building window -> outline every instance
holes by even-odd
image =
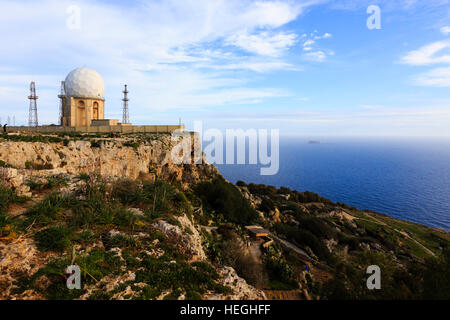
[[[94,102],[93,105],[93,120],[98,120],[99,118],[99,106],[98,102]]]
[[[78,101],[77,110],[77,126],[85,126],[86,124],[86,111],[85,102],[83,101]]]

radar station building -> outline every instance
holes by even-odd
[[[61,125],[71,127],[96,125],[97,120],[104,120],[105,104],[104,94],[105,90],[104,82],[100,74],[94,70],[86,68],[77,68],[69,73],[65,79],[64,84],[64,95],[59,96],[62,101],[62,114]],[[107,121],[99,121],[103,124],[107,124]]]
[[[115,119],[105,119],[105,87],[104,80],[97,71],[84,67],[72,70],[61,83],[60,101],[59,120],[59,125],[38,125],[37,120],[36,93],[34,88],[34,82],[32,82],[30,100],[33,104],[33,109],[30,105],[30,115],[33,114],[36,121],[29,121],[29,126],[9,126],[6,128],[7,132],[41,132],[45,133],[60,132],[71,132],[94,133],[104,132],[127,133],[171,133],[177,130],[184,131],[184,125],[141,125],[133,125],[129,123],[128,106],[128,95],[127,85],[125,85],[123,104],[123,118],[121,123]]]

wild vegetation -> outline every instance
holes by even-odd
[[[134,180],[102,177],[96,174],[81,173],[77,176],[60,175],[26,179],[26,183],[34,194],[33,198],[19,197],[10,185],[0,182],[0,251],[26,247],[32,256],[22,258],[28,269],[11,272],[12,286],[0,280],[0,295],[8,291],[6,298],[86,299],[201,299],[210,295],[231,295],[233,290],[221,282],[220,269],[229,265],[248,283],[274,298],[287,296],[306,299],[450,299],[450,233],[333,202],[314,193],[239,182],[235,186],[221,177],[203,177],[201,183],[184,186],[175,179],[164,180],[155,173],[152,179]],[[54,136],[58,141],[42,136],[27,139],[61,143],[67,138],[90,140],[92,149],[100,147],[109,138],[103,134],[88,136],[74,133]],[[66,267],[75,264],[80,267],[83,289],[68,290],[66,284]],[[368,290],[366,267],[378,264],[382,273],[382,290]],[[268,230],[268,237],[257,239],[248,236],[247,225],[259,225]],[[136,149],[151,138],[145,135],[132,135],[126,145]],[[206,258],[198,258],[185,247],[199,237],[200,249]],[[30,169],[47,170],[28,163]],[[7,170],[8,164],[0,163],[1,170]]]
[[[155,298],[167,291],[166,299],[175,299],[182,294],[191,299],[199,299],[207,290],[226,294],[230,290],[217,283],[218,274],[212,266],[205,262],[188,263],[187,258],[180,249],[175,239],[169,237],[156,230],[151,224],[161,217],[174,224],[180,224],[175,217],[182,214],[191,214],[191,208],[182,192],[165,181],[158,180],[154,182],[125,180],[120,180],[110,183],[98,176],[82,174],[78,178],[82,186],[72,195],[63,196],[54,190],[59,184],[51,183],[51,192],[41,201],[30,207],[21,218],[14,219],[5,214],[9,205],[18,200],[11,189],[4,187],[0,188],[1,206],[1,228],[3,234],[7,223],[23,233],[32,233],[38,250],[59,255],[32,275],[22,275],[14,292],[16,294],[29,290],[34,290],[49,299],[72,299],[87,294],[86,290],[68,290],[65,284],[65,267],[74,263],[80,266],[85,285],[92,285],[104,277],[120,276],[131,271],[135,272],[135,279],[126,282],[114,290],[107,292],[97,289],[88,294],[91,299],[108,299],[128,286],[133,287],[137,293],[132,297],[136,299],[148,299]],[[161,256],[156,257],[146,254],[150,250],[161,250]],[[142,215],[137,215],[129,210],[130,206],[142,210]],[[92,242],[102,243],[99,248],[90,248]],[[117,255],[113,249],[117,247],[121,254]],[[47,283],[42,287],[43,278]]]
[[[449,299],[450,295],[450,246],[450,238],[447,232],[396,219],[369,211],[361,211],[353,207],[334,203],[310,192],[301,193],[284,188],[279,189],[269,186],[247,184],[239,182],[240,187],[250,192],[254,196],[263,198],[258,208],[268,217],[268,223],[277,235],[306,250],[312,256],[316,256],[316,267],[322,272],[312,272],[309,276],[328,274],[328,279],[324,281],[310,277],[309,285],[312,296],[328,299]],[[382,290],[368,290],[366,286],[367,275],[366,268],[370,265],[378,265],[382,272]],[[281,222],[270,222],[271,215],[276,207],[280,212]],[[284,273],[279,271],[275,274],[280,275]]]

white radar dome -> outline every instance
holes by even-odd
[[[105,89],[104,82],[102,78],[99,73],[94,70],[86,68],[77,68],[69,73],[66,78],[64,83],[65,91],[66,96],[70,97],[83,98],[88,98],[103,99]]]

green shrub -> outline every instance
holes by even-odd
[[[24,226],[28,226],[31,224],[38,226],[48,225],[56,220],[60,220],[63,216],[62,213],[64,206],[68,205],[70,200],[61,196],[57,193],[50,193],[45,199],[40,202],[36,204],[25,212],[26,218],[24,222]]]
[[[9,168],[13,168],[13,166],[7,163],[2,160],[0,160],[0,167]]]
[[[118,203],[107,203],[98,199],[96,200],[79,201],[76,205],[72,206],[73,213],[69,220],[70,225],[76,227],[87,227],[99,225],[131,226],[134,219],[134,214],[125,208],[120,206]]]
[[[286,224],[280,223],[275,224],[275,229],[278,234],[282,234],[286,236],[288,240],[293,242],[302,247],[309,246],[316,255],[320,258],[326,261],[330,260],[331,256],[326,246],[319,238],[309,231],[305,229],[301,229],[295,226],[291,226]]]
[[[301,192],[295,191],[291,191],[291,195],[292,199],[297,201],[301,203],[305,203],[318,202],[332,204],[332,201],[328,200],[329,199],[324,198],[317,194],[309,191]]]
[[[162,213],[164,214],[170,211],[170,209],[173,209],[174,202],[177,191],[178,190],[167,182],[162,180],[158,180],[154,183],[146,181],[143,182],[143,188],[148,200],[149,198],[150,210],[154,213]]]
[[[240,187],[244,187],[248,185],[243,181],[239,180],[236,182],[236,185]]]
[[[53,176],[55,177],[49,177],[47,178],[47,182],[44,187],[44,188],[48,189],[52,189],[56,187],[63,186],[67,186],[68,184],[68,179],[63,177]]]
[[[156,182],[144,181],[142,183],[132,180],[124,179],[114,183],[112,191],[112,197],[118,200],[125,205],[132,205],[145,208],[151,218],[155,218],[168,213],[171,212],[175,213],[181,210],[186,213],[190,212],[190,207],[184,194],[180,193],[177,189],[165,181],[161,180],[157,180]]]
[[[294,271],[293,267],[284,259],[282,255],[282,251],[280,245],[276,243],[273,245],[263,249],[265,259],[265,264],[268,271],[269,277],[269,288],[276,290],[290,290],[298,288]]]
[[[253,194],[266,195],[274,195],[278,193],[278,189],[276,187],[272,186],[266,186],[268,185],[250,183],[248,186],[249,191]]]
[[[195,299],[200,299],[202,294],[209,290],[227,292],[229,289],[217,284],[215,280],[219,277],[214,269],[205,263],[194,263],[192,266],[187,263],[178,261],[175,263],[168,263],[162,259],[157,259],[149,256],[145,256],[140,264],[141,268],[136,273],[136,282],[144,282],[148,285],[143,291],[141,299],[153,299],[164,291],[171,290],[173,294],[170,298],[177,298],[183,292],[189,293],[189,297],[195,297]]]
[[[336,235],[336,231],[328,225],[326,221],[322,219],[313,217],[303,217],[298,219],[299,224],[300,222],[300,227],[309,231],[315,235],[317,237],[321,239],[331,239],[335,237]]]
[[[338,235],[338,240],[340,244],[344,245],[348,245],[349,249],[351,250],[355,250],[359,249],[359,245],[360,241],[354,236],[349,236],[341,232]]]
[[[9,205],[13,203],[18,201],[18,197],[17,197],[12,189],[4,184],[0,182],[0,212],[6,212],[7,209]]]
[[[32,289],[43,294],[44,297],[51,300],[68,300],[75,299],[86,292],[85,286],[95,283],[107,275],[115,275],[120,273],[123,264],[115,253],[98,249],[94,249],[87,254],[76,256],[74,263],[80,267],[81,275],[81,282],[82,288],[71,290],[67,288],[65,270],[73,262],[66,256],[52,260],[30,277],[26,277],[20,281],[20,291]],[[45,275],[47,285],[44,290],[38,283],[38,280]],[[107,296],[98,292],[94,292],[91,298],[97,298]]]
[[[283,186],[279,188],[278,193],[281,194],[290,194],[291,192],[291,190],[289,188],[285,187],[284,187]]]
[[[68,258],[58,258],[51,261],[45,266],[40,269],[26,281],[26,284],[22,290],[31,289],[41,292],[47,299],[54,300],[69,300],[76,299],[86,291],[82,289],[75,289],[71,290],[67,288],[66,282],[65,269],[72,263]],[[42,276],[45,276],[48,286],[44,289],[39,288],[36,283]],[[84,284],[84,278],[82,277],[81,283]]]
[[[43,185],[38,182],[37,181],[33,179],[29,179],[26,183],[26,184],[30,189],[31,190],[38,190],[40,191],[43,187]]]
[[[81,243],[89,244],[94,242],[94,241],[99,239],[99,235],[96,234],[91,231],[87,230],[85,230],[74,235],[73,240],[74,242]]]
[[[138,205],[144,202],[149,200],[143,190],[142,186],[137,181],[129,179],[122,179],[117,181],[113,184],[112,193],[112,197],[119,200],[122,203],[126,205]]]
[[[140,144],[139,143],[139,142],[132,141],[128,141],[122,144],[127,147],[131,147],[135,149],[136,150],[138,149]]]
[[[17,196],[13,190],[9,187],[0,182],[0,237],[8,236],[10,233],[16,229],[16,225],[13,226],[14,220],[7,212],[9,205],[16,203],[22,203],[26,201],[26,198]]]
[[[423,279],[423,299],[444,300],[450,300],[450,249],[446,248],[441,255],[435,258],[430,258],[426,259],[425,263],[425,267]]]
[[[59,226],[60,227],[51,227],[38,232],[34,236],[38,248],[42,251],[53,251],[62,252],[71,245],[70,237],[72,233],[69,229]]]
[[[118,248],[132,247],[136,248],[140,246],[139,242],[132,236],[128,235],[125,235],[119,234],[110,238],[105,246],[110,247],[120,247]]]
[[[267,213],[274,210],[275,209],[275,205],[273,201],[269,198],[263,198],[261,203],[258,208],[259,210]]]
[[[223,215],[226,220],[239,224],[248,224],[256,220],[258,216],[256,211],[235,186],[226,181],[222,178],[217,178],[210,182],[203,182],[197,185],[195,188],[196,193],[206,206],[215,211]]]

